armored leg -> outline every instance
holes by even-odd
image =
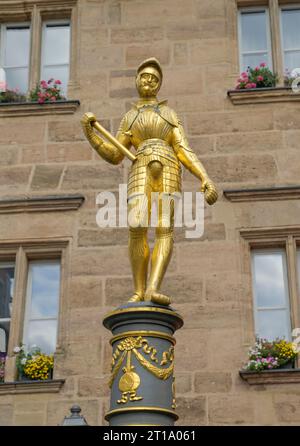
[[[132,268],[135,291],[133,296],[128,300],[131,302],[135,302],[144,300],[144,295],[146,286],[148,265],[150,252],[147,240],[147,227],[149,210],[148,201],[146,196],[142,196],[129,199],[128,205],[130,230],[129,231],[129,256]]]
[[[158,292],[172,255],[173,247],[174,210],[174,201],[172,200],[167,202],[165,201],[166,208],[163,207],[161,199],[159,205],[159,218],[158,225],[156,229],[156,238],[151,260],[151,273],[145,297],[154,302],[163,305],[170,305],[170,298]]]

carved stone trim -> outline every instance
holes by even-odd
[[[300,369],[276,369],[272,370],[267,370],[259,372],[251,371],[240,371],[239,374],[242,379],[246,381],[249,385],[270,384],[279,384],[296,383],[300,383]]]
[[[80,100],[66,100],[64,101],[57,101],[54,103],[48,103],[40,104],[36,102],[10,103],[0,103],[0,117],[15,117],[36,115],[67,114],[74,114],[80,105]]]
[[[258,6],[266,6],[268,2],[268,0],[236,0],[237,6],[240,7]]]
[[[28,1],[20,0],[12,0],[14,1],[9,0],[1,1],[0,8],[0,12],[9,13],[18,12],[16,13],[27,11],[31,11],[35,5],[42,9],[43,8],[51,7],[55,7],[64,8],[71,7],[77,4],[77,0],[26,0]]]
[[[300,93],[294,93],[290,87],[272,87],[270,88],[264,88],[244,90],[228,90],[227,94],[231,101],[234,105],[253,104],[263,103],[263,104],[275,102],[283,102],[300,101]]]
[[[272,228],[268,227],[255,228],[251,229],[240,229],[240,234],[245,240],[250,241],[252,247],[255,242],[259,242],[262,240],[267,243],[269,240],[272,244],[272,240],[274,240],[278,246],[279,240],[285,245],[288,236],[292,236],[294,238],[300,237],[300,226],[285,226],[283,227],[276,227]]]
[[[85,197],[79,194],[74,195],[65,195],[59,196],[59,195],[35,197],[14,198],[10,199],[4,199],[0,200],[0,214],[16,213],[27,212],[41,212],[58,211],[77,210],[83,204]]]
[[[10,382],[0,383],[0,395],[10,394],[43,393],[58,393],[62,387],[65,382],[65,379],[52,379],[54,380],[34,381],[16,381]]]
[[[284,187],[278,187],[247,189],[240,189],[224,190],[223,193],[224,195],[229,201],[234,202],[260,201],[285,200],[296,199],[300,199],[300,186],[288,186]]]

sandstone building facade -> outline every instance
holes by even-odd
[[[118,191],[119,183],[126,183],[129,162],[113,167],[99,158],[85,140],[80,125],[81,114],[92,110],[103,125],[115,134],[121,117],[137,97],[134,82],[136,66],[146,57],[156,56],[164,68],[164,78],[159,99],[167,98],[182,120],[191,145],[218,186],[220,198],[213,208],[205,207],[205,232],[201,239],[185,239],[182,229],[176,232],[175,251],[163,289],[173,297],[173,305],[184,317],[185,325],[176,335],[176,374],[177,410],[181,425],[284,425],[300,423],[300,385],[297,371],[287,371],[279,376],[276,383],[249,383],[238,375],[257,332],[262,335],[277,334],[277,327],[290,338],[292,328],[300,327],[300,145],[299,95],[282,85],[286,60],[297,65],[300,44],[292,31],[299,21],[300,1],[274,0],[50,0],[0,0],[1,64],[9,41],[8,32],[22,29],[28,46],[28,59],[7,68],[8,73],[24,71],[23,81],[31,89],[44,75],[65,77],[68,101],[57,104],[0,104],[0,281],[6,285],[0,304],[1,350],[7,353],[4,383],[0,383],[0,425],[58,425],[76,402],[90,425],[103,425],[108,403],[111,352],[108,333],[102,325],[103,316],[126,300],[132,291],[130,266],[127,254],[127,228],[101,229],[96,225],[96,195],[103,190]],[[55,362],[52,382],[27,384],[17,381],[14,346],[36,339],[54,346]],[[265,59],[280,76],[278,87],[272,90],[229,94],[244,64]],[[65,50],[55,47],[57,40],[47,40],[47,24],[61,30],[70,58],[55,60]],[[270,300],[260,306],[260,282],[255,280],[261,273],[269,282],[269,291],[277,290],[280,302]],[[34,285],[51,291],[54,302],[45,309],[36,296],[39,310],[33,311]],[[184,190],[200,190],[196,179],[185,171]],[[240,41],[247,42],[247,25],[258,38],[247,52]],[[291,15],[291,35],[285,35],[285,10]],[[253,11],[257,19],[249,24],[242,14]],[[47,47],[52,61],[46,61]]]

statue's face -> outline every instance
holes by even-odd
[[[141,97],[150,97],[154,96],[158,93],[160,86],[160,81],[158,72],[157,75],[152,72],[147,72],[146,70],[142,72],[137,76],[136,83],[137,89]]]

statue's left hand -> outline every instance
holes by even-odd
[[[218,195],[216,187],[212,181],[208,178],[204,178],[202,182],[201,190],[204,194],[206,202],[210,205],[214,204],[217,201]]]

